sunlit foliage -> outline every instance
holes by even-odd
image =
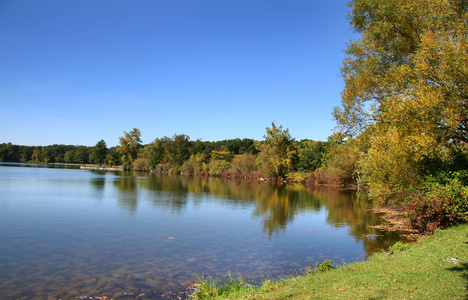
[[[134,160],[137,158],[139,151],[142,147],[141,134],[140,130],[136,128],[132,128],[134,129],[129,133],[124,130],[124,136],[119,138],[120,146],[116,149],[120,153],[124,169],[130,169]]]
[[[264,135],[265,141],[261,143],[259,141],[256,146],[260,152],[258,155],[259,170],[265,175],[269,177],[282,177],[284,178],[287,173],[295,169],[298,159],[297,146],[295,141],[291,136],[288,129],[283,129],[281,124],[278,128],[274,122],[272,122],[272,128],[266,127],[266,134]]]
[[[362,36],[359,40],[351,42],[348,46],[342,69],[342,75],[345,81],[345,88],[342,94],[342,105],[334,110],[339,132],[350,138],[360,137],[369,149],[359,162],[359,166],[371,188],[371,192],[375,197],[391,198],[406,189],[416,186],[424,179],[422,175],[430,168],[432,173],[442,171],[426,163],[437,161],[446,152],[456,153],[468,140],[468,2],[457,0],[355,0],[351,2],[350,24]],[[466,158],[463,165],[451,166],[460,169],[467,168]]]

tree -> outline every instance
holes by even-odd
[[[254,155],[249,153],[244,153],[246,154],[241,154],[235,155],[232,161],[232,168],[234,173],[239,174],[240,174],[245,178],[249,177],[256,169],[255,161],[255,157]]]
[[[191,150],[191,145],[189,136],[184,134],[174,134],[173,138],[163,137],[163,145],[165,152],[164,156],[164,160],[173,167],[178,168],[186,161],[190,158]]]
[[[140,130],[136,128],[132,128],[134,129],[129,133],[124,130],[124,136],[119,138],[120,146],[116,149],[120,153],[123,166],[124,169],[131,169],[132,164],[137,157],[139,151],[142,146],[142,142],[140,138],[141,134]]]
[[[20,161],[20,159],[19,146],[15,145],[13,145],[10,141],[7,145],[7,143],[0,144],[0,161],[7,162],[16,162]]]
[[[73,148],[66,151],[66,152],[64,156],[64,162],[67,163],[73,163],[74,161],[74,150]],[[34,160],[33,157],[32,160]]]
[[[20,159],[21,162],[28,162],[31,158],[33,151],[34,147],[23,146],[21,150]]]
[[[326,151],[326,142],[305,140],[300,142],[298,150],[298,159],[299,157],[298,166],[298,171],[315,171],[321,164],[323,155]]]
[[[424,162],[433,161],[447,152],[457,152],[460,145],[468,143],[468,2],[464,0],[379,0],[353,0],[350,4],[352,8],[350,16],[351,26],[362,35],[360,39],[349,43],[341,72],[345,82],[341,106],[334,109],[333,115],[337,122],[339,131],[349,137],[366,136],[360,139],[369,149],[359,163],[373,193],[379,191],[376,195],[381,196],[394,194],[411,186],[417,185],[426,166]]]
[[[37,163],[41,162],[41,148],[37,146],[33,149],[33,152],[31,156],[31,161]]]
[[[74,155],[73,159],[75,163],[84,164],[88,163],[89,161],[89,151],[88,147],[84,146],[76,146],[74,151]]]
[[[331,147],[325,157],[326,161],[326,166],[327,170],[326,174],[328,183],[333,184],[348,184],[356,182],[360,183],[359,182],[358,174],[358,169],[356,165],[360,157],[359,150],[356,146],[351,143],[347,143],[345,144],[336,144]]]
[[[227,148],[228,147],[222,147],[220,151],[212,150],[210,155],[212,160],[224,160],[230,162],[231,162],[234,156]]]
[[[136,171],[150,171],[149,160],[148,158],[138,158],[136,159],[135,159],[132,165],[132,169]]]
[[[231,167],[231,163],[227,161],[223,160],[212,160],[209,165],[209,174],[214,176],[218,176],[220,175]]]
[[[144,147],[141,153],[141,157],[149,159],[148,160],[150,170],[151,169],[153,169],[163,160],[165,151],[164,149],[163,142],[164,144],[163,139],[156,138],[154,141]]]
[[[93,148],[91,151],[90,156],[90,160],[96,164],[100,164],[99,165],[104,163],[106,159],[108,151],[107,146],[104,140],[100,140]]]
[[[118,147],[114,146],[114,147],[109,148],[108,153],[106,157],[106,160],[109,166],[117,165],[121,164],[121,161],[119,152],[117,151]]]
[[[282,125],[278,127],[272,121],[272,128],[266,127],[266,135],[264,135],[265,141],[262,143],[257,143],[257,148],[260,152],[258,158],[259,158],[260,170],[264,170],[263,174],[267,176],[267,171],[273,177],[285,177],[286,174],[294,169],[298,160],[296,143],[289,133],[288,129],[282,129]]]

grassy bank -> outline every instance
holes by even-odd
[[[433,235],[422,238],[416,243],[406,247],[393,246],[393,252],[375,254],[367,261],[350,264],[326,271],[315,270],[308,275],[292,278],[277,282],[266,281],[261,287],[253,287],[241,282],[232,280],[229,284],[222,286],[205,282],[200,284],[198,292],[194,295],[195,299],[468,299],[468,225],[460,225],[444,230],[438,230]]]

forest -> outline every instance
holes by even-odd
[[[184,134],[158,138],[149,144],[142,146],[139,129],[135,128],[120,137],[120,145],[108,149],[104,141],[100,141],[93,147],[55,145],[43,147],[29,147],[1,144],[0,161],[87,163],[122,165],[124,169],[147,170],[164,173],[199,174],[245,178],[269,178],[278,183],[289,181],[366,188],[370,198],[383,204],[400,207],[415,228],[428,232],[455,224],[468,221],[468,0],[354,0],[349,3],[351,10],[349,17],[351,28],[361,37],[347,45],[341,71],[344,84],[340,106],[335,107],[332,114],[337,126],[326,142],[306,140],[296,141],[286,129],[273,123],[267,128],[263,140],[238,139],[215,142],[192,141]]]
[[[55,163],[74,164],[95,164],[101,166],[121,166],[124,170],[147,171],[163,173],[190,174],[221,176],[233,176],[247,178],[260,177],[285,179],[290,172],[308,173],[321,167],[322,157],[326,151],[328,142],[305,140],[297,142],[291,137],[288,130],[273,123],[271,128],[267,128],[266,140],[261,142],[250,139],[234,139],[211,142],[198,140],[192,141],[186,134],[175,134],[171,137],[157,138],[149,144],[143,145],[140,137],[142,133],[136,127],[119,138],[120,142],[118,146],[108,148],[105,140],[99,140],[94,147],[66,145],[32,146],[22,146],[6,143],[0,144],[0,161],[7,162]]]

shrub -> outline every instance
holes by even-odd
[[[139,158],[135,160],[132,165],[132,169],[136,171],[149,171],[149,159],[145,158]]]
[[[468,221],[468,187],[462,185],[458,179],[454,179],[446,184],[432,183],[423,190],[414,191],[408,198],[403,208],[413,227],[423,232],[433,233],[438,228],[443,228],[460,223],[464,223]]]
[[[239,174],[239,175],[245,177],[243,178],[251,177],[253,173],[256,169],[256,165],[255,156],[249,153],[245,153],[247,154],[235,155],[233,160],[232,161],[232,165],[233,173]]]
[[[231,167],[231,163],[223,160],[214,160],[213,162],[212,160],[209,166],[210,169],[209,174],[211,175],[218,176],[222,174],[223,172],[227,170]]]
[[[409,244],[405,244],[400,241],[399,241],[390,247],[389,246],[389,250],[393,252],[398,251],[402,251],[406,250],[410,246]]]
[[[169,171],[171,168],[172,167],[168,164],[164,163],[160,163],[160,165],[159,163],[155,169],[155,172],[158,173],[169,173]]]
[[[196,162],[188,160],[190,161],[186,161],[182,164],[180,172],[182,173],[180,174],[193,174],[195,170],[195,163]]]
[[[320,264],[317,262],[316,261],[316,266],[314,269],[308,268],[307,272],[309,273],[307,274],[313,274],[325,272],[336,268],[336,266],[329,260],[325,260],[324,262]]]
[[[300,183],[304,182],[308,179],[310,174],[308,173],[303,173],[293,172],[288,174],[287,179],[288,182],[296,182]]]

